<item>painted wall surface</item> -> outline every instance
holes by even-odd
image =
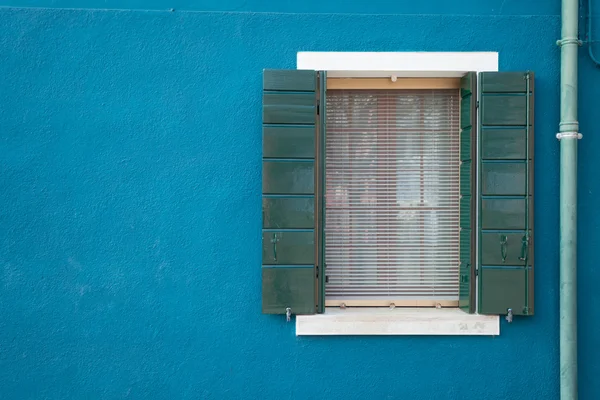
[[[221,1],[223,10],[282,11],[286,13],[104,10],[48,8],[0,8],[0,399],[24,399],[558,399],[558,173],[559,51],[554,42],[560,35],[559,1],[529,1],[519,13],[516,1],[479,1],[473,16],[465,7],[453,13],[444,1],[406,5],[409,12],[428,9],[429,15],[406,15],[399,4],[387,9],[377,0],[347,7],[337,0],[335,9],[348,14],[302,14],[310,10],[333,11],[326,3],[308,0],[268,7],[258,2]],[[532,70],[536,72],[536,316],[502,324],[499,337],[296,337],[294,325],[280,316],[261,315],[261,296],[261,89],[263,68],[294,68],[297,51],[499,51],[501,70]],[[580,399],[600,399],[598,343],[600,294],[599,216],[600,165],[596,99],[600,97],[600,73],[582,52],[580,191],[580,331]],[[76,7],[75,1],[47,1],[48,5]],[[490,14],[503,5],[509,13]],[[213,10],[204,3],[195,9]]]
[[[448,0],[422,1],[400,0],[396,1],[382,0],[329,0],[325,1],[307,0],[298,1],[288,0],[267,1],[263,0],[125,0],[0,0],[0,6],[25,7],[23,6],[42,7],[114,9],[129,10],[164,10],[211,11],[256,12],[289,13],[338,13],[349,14],[353,13],[366,14],[445,14],[486,15],[558,15],[560,11],[560,0]]]

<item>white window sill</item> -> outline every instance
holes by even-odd
[[[474,314],[468,314],[456,308],[445,308],[441,309],[427,308],[397,308],[393,309],[381,308],[348,308],[343,310],[338,308],[326,308],[325,314],[309,315],[297,315],[296,320],[296,336],[313,335],[499,335],[500,331],[499,316],[493,316]]]

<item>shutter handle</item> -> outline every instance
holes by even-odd
[[[274,262],[277,262],[277,243],[279,240],[278,236],[277,238],[277,233],[273,233],[273,237],[271,241],[271,242],[273,245],[273,256]]]
[[[524,261],[526,265],[527,264],[528,256],[528,248],[529,238],[527,233],[525,236],[523,236],[522,242],[521,257],[519,257],[519,260]]]
[[[508,239],[506,235],[502,235],[500,236],[501,252],[502,262],[505,263],[507,256],[507,245]]]
[[[469,283],[469,275],[470,263],[466,263],[465,270],[466,268],[467,272],[466,274],[460,274],[460,283]]]

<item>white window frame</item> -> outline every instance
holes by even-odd
[[[430,308],[352,308],[343,309],[327,307],[324,314],[296,316],[296,335],[500,335],[500,316],[468,314],[459,309],[453,308],[434,309]],[[297,52],[297,69],[327,71],[328,77],[337,78],[412,77],[434,77],[439,78],[460,77],[469,72],[498,71],[498,52]]]

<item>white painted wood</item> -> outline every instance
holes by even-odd
[[[491,316],[475,314],[468,314],[458,309],[453,308],[431,309],[397,308],[393,309],[375,308],[348,308],[343,310],[336,308],[327,308],[324,314],[296,316],[296,336],[313,335],[499,335],[500,331],[499,316]]]
[[[393,80],[388,77],[386,78],[328,78],[326,82],[328,90],[332,89],[351,90],[369,90],[374,89],[395,90],[418,89],[460,89],[460,78],[397,78]]]
[[[498,52],[493,52],[297,52],[297,69],[306,69],[327,71],[329,77],[333,78],[340,77],[390,77],[394,75],[398,77],[460,77],[470,71],[482,72],[487,71],[498,71]]]

